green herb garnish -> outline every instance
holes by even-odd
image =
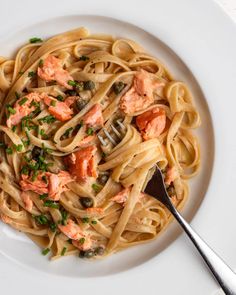
[[[34,218],[38,224],[39,223],[40,225],[44,225],[48,224],[49,221],[46,215],[40,214],[42,215],[36,216],[34,216]]]
[[[84,55],[83,55],[79,57],[79,61],[85,61],[89,60],[89,57],[88,57]]]
[[[17,100],[18,99],[20,98],[20,94],[17,92],[15,92],[15,96]]]
[[[86,132],[88,135],[92,135],[94,132],[93,128],[89,127]]]
[[[40,122],[46,123],[49,124],[53,123],[57,120],[56,119],[55,117],[51,115],[48,115],[38,120]]]
[[[84,244],[85,240],[85,238],[80,238],[79,241],[80,244]]]
[[[46,207],[57,209],[59,209],[59,204],[55,202],[50,200],[47,200],[45,201],[43,206]]]
[[[48,197],[48,194],[47,193],[39,195],[40,200],[42,200]]]
[[[61,256],[64,256],[67,250],[66,246],[65,248],[64,246],[61,252]]]
[[[43,67],[44,63],[43,59],[40,59],[38,66],[41,67]]]
[[[93,185],[92,183],[92,188],[96,193],[100,192],[103,187],[104,186],[102,186],[98,184],[94,183]]]
[[[22,106],[24,103],[25,105],[25,103],[28,99],[29,98],[25,97],[23,98],[19,101],[19,105]]]
[[[32,77],[31,78],[35,76],[36,74],[36,72],[32,71],[31,70],[28,74],[28,77]]]
[[[36,37],[33,37],[29,39],[29,42],[33,44],[34,43],[42,42],[44,41],[40,38]]]
[[[42,251],[42,255],[44,255],[44,256],[48,254],[50,251],[50,250],[51,249],[47,248]]]
[[[15,114],[16,112],[16,110],[9,105],[6,106],[6,107],[9,113],[11,114]]]
[[[21,152],[23,148],[23,145],[21,144],[15,145],[14,143],[14,147],[16,151]]]
[[[62,95],[58,95],[56,98],[58,99],[56,100],[63,101],[64,100]]]
[[[56,105],[56,101],[52,100],[50,103],[50,107],[51,106],[55,107]]]
[[[57,228],[57,227],[56,223],[52,222],[49,224],[50,231],[51,230],[53,232],[55,232]]]
[[[11,128],[13,132],[15,132],[17,127],[16,125],[15,125]]]
[[[9,155],[13,154],[13,152],[12,148],[8,147],[7,149],[6,147],[6,153]]]
[[[76,81],[70,80],[66,83],[68,83],[68,85],[75,87],[77,85]]]
[[[73,129],[73,127],[71,127],[67,129],[63,135],[63,136],[67,137],[71,134],[70,133]]]
[[[84,217],[83,219],[82,217],[82,222],[85,223],[89,223],[89,218],[88,217]]]

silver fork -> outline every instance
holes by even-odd
[[[165,187],[164,180],[162,173],[157,165],[153,175],[149,181],[148,181],[144,192],[160,201],[173,215],[186,233],[197,249],[209,268],[216,280],[224,291],[226,295],[236,295],[236,275],[228,265],[222,260],[192,228],[180,214],[173,205]],[[125,133],[126,129],[125,125],[120,121],[116,123],[118,123],[120,130],[111,125],[111,129],[112,129],[117,138],[116,141],[106,129],[103,129],[104,133],[109,141],[115,146]],[[98,135],[99,140],[103,146],[106,146],[108,143],[102,136]]]
[[[203,240],[192,228],[185,220],[176,209],[171,202],[165,187],[163,176],[161,170],[157,167],[152,177],[147,184],[146,189],[145,187],[144,192],[160,201],[173,215],[186,233],[197,249],[221,287],[227,295],[236,295],[236,274],[232,270]]]
[[[109,140],[114,146],[118,144],[118,142],[122,139],[126,132],[126,128],[122,121],[122,119],[117,119],[116,122],[118,126],[118,127],[116,127],[112,124],[110,124],[111,130],[112,130],[114,135],[110,134],[107,129],[103,128],[102,131],[103,131],[105,135],[108,140],[108,141],[100,135],[98,135],[98,138],[102,145],[105,146],[109,143]],[[117,128],[119,127],[119,129]]]

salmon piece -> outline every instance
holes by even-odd
[[[1,221],[7,224],[11,224],[11,218],[10,218],[6,215],[2,213],[0,213],[0,220],[3,220]]]
[[[48,193],[48,184],[41,178],[46,174],[42,173],[38,175],[35,181],[32,181],[32,177],[28,175],[24,175],[24,174],[21,175],[22,179],[20,182],[21,189],[24,191],[32,191],[38,194],[44,194]]]
[[[104,121],[103,119],[101,106],[99,104],[95,104],[84,116],[83,119],[83,123],[93,127],[99,127],[103,126]]]
[[[136,124],[141,132],[142,136],[144,140],[147,140],[158,137],[161,134],[165,128],[166,124],[166,118],[165,111],[162,109],[157,107],[145,112],[138,116],[137,116],[136,120]]]
[[[73,240],[78,240],[83,237],[85,236],[79,225],[76,224],[73,220],[69,219],[66,225],[58,225],[58,227],[62,233],[68,237],[69,238]]]
[[[92,208],[86,208],[86,210],[88,213],[92,213],[103,214],[104,213],[104,209],[102,208],[94,207],[90,207]]]
[[[74,246],[80,250],[84,251],[88,250],[92,248],[92,244],[93,244],[91,239],[88,235],[87,237],[82,237],[82,239],[80,240],[73,240],[72,243]]]
[[[70,96],[68,97],[64,100],[64,103],[69,107],[77,100],[77,96]]]
[[[114,202],[116,202],[120,204],[122,204],[126,202],[130,193],[131,189],[130,187],[128,188],[126,188],[121,191],[113,197],[110,200]]]
[[[50,173],[48,179],[49,177],[48,192],[48,199],[56,201],[58,201],[60,198],[61,193],[67,190],[66,184],[70,183],[70,182],[74,181],[74,180],[67,171],[61,171],[57,174],[54,174]]]
[[[142,69],[136,73],[134,77],[133,86],[121,97],[120,102],[120,109],[122,110],[127,114],[131,114],[135,112],[141,111],[145,109],[151,105],[154,101],[154,97],[153,94],[154,90],[155,90],[166,85],[162,82],[154,82],[151,77],[150,73]]]
[[[9,118],[7,119],[6,123],[9,128],[13,128],[11,127],[20,123],[23,117],[28,116],[31,112],[35,111],[36,107],[36,106],[31,105],[32,102],[39,102],[47,95],[44,93],[40,93],[32,92],[24,96],[17,100],[13,107],[14,110],[16,111],[15,114],[11,114]],[[26,97],[27,99],[24,104],[20,105],[19,102]]]
[[[68,80],[73,80],[73,77],[67,72],[69,71],[64,70],[61,64],[60,59],[57,58],[52,55],[47,55],[49,56],[45,59],[42,67],[38,67],[37,73],[40,78],[47,82],[54,81],[56,81],[59,85],[63,86],[68,89],[73,89],[73,87],[68,84]]]
[[[93,177],[97,178],[96,164],[95,163],[94,156],[97,150],[96,146],[88,146],[84,148],[74,153],[73,153],[64,159],[66,163],[69,167],[69,171],[71,175],[76,177],[77,181],[82,181],[82,182],[86,181],[88,177]]]
[[[166,185],[170,185],[179,175],[177,170],[174,166],[172,167],[170,169],[170,166],[167,170],[166,176],[165,179],[165,183]]]
[[[31,211],[32,211],[33,205],[33,203],[31,199],[29,194],[23,191],[21,194],[21,197],[25,205],[26,209],[26,210]]]
[[[72,118],[73,112],[70,108],[65,102],[61,102],[55,99],[53,99],[49,97],[45,97],[44,99],[44,103],[48,106],[49,106],[48,110],[50,114],[54,116],[57,120],[62,121],[66,121]],[[55,106],[51,105],[52,102],[55,102]]]
[[[85,147],[89,145],[89,144],[96,139],[96,135],[91,135],[87,136],[79,142],[77,146],[80,147]]]
[[[22,180],[20,181],[20,185],[23,191],[32,191],[38,194],[48,194],[48,199],[56,201],[58,201],[60,198],[61,193],[67,190],[66,184],[71,183],[69,182],[75,181],[67,171],[61,171],[57,174],[55,174],[48,172],[42,173],[38,175],[36,179],[33,181],[31,176],[22,174]],[[46,181],[42,178],[42,177],[46,177]]]
[[[152,75],[148,72],[142,69],[135,74],[134,83],[134,87],[137,93],[142,96],[145,97],[153,97],[153,93],[154,91],[164,87],[165,85],[165,83],[161,81],[155,81],[152,79]]]

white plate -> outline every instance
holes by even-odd
[[[121,1],[112,4],[108,1],[78,3],[74,0],[69,0],[63,3],[42,1],[37,9],[32,3],[25,0],[14,3],[14,0],[9,0],[4,4],[8,10],[11,6],[11,18],[1,10],[0,15],[4,28],[0,29],[1,40],[0,55],[7,54],[32,36],[46,37],[84,24],[93,32],[103,32],[134,39],[139,42],[150,52],[167,64],[177,79],[183,80],[189,84],[194,94],[196,103],[204,123],[198,132],[201,142],[203,163],[200,175],[192,182],[190,199],[184,211],[185,215],[190,219],[198,211],[193,221],[194,226],[205,238],[231,265],[235,266],[234,244],[236,240],[233,234],[235,230],[233,216],[236,203],[233,196],[234,192],[231,184],[235,178],[236,159],[235,155],[236,141],[233,133],[235,100],[233,96],[233,88],[235,84],[235,71],[236,67],[234,55],[236,43],[232,38],[235,33],[235,27],[214,3],[206,1],[164,1],[149,1],[137,7],[136,1]],[[3,255],[0,258],[1,266],[0,270],[1,290],[10,294],[17,290],[39,294],[44,289],[56,291],[59,295],[65,292],[72,291],[103,294],[123,292],[161,294],[208,294],[217,289],[195,252],[183,235],[173,242],[178,235],[177,224],[172,224],[170,228],[156,241],[146,245],[130,249],[102,261],[94,262],[86,262],[70,257],[51,263],[41,256],[39,250],[20,234],[16,234],[6,226],[0,226],[0,250]],[[215,153],[213,176],[210,187],[199,210],[197,210],[207,189],[213,161]],[[213,121],[215,136],[214,141],[210,115],[205,99],[209,105]],[[89,13],[95,15],[103,15],[122,20],[122,22],[111,18],[81,15]],[[9,283],[15,280],[19,282],[17,286]],[[225,207],[229,200],[233,205]],[[52,274],[48,278],[43,274]],[[23,9],[24,13],[16,13]],[[66,16],[54,18],[61,15]]]

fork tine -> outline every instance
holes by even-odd
[[[116,145],[117,143],[109,133],[106,129],[103,128],[103,130],[105,134],[110,141],[113,145]]]
[[[117,136],[117,137],[121,139],[122,137],[118,130],[111,124],[111,128],[113,131]]]
[[[106,142],[101,135],[97,135],[99,140],[103,146],[106,146],[108,144]]]

